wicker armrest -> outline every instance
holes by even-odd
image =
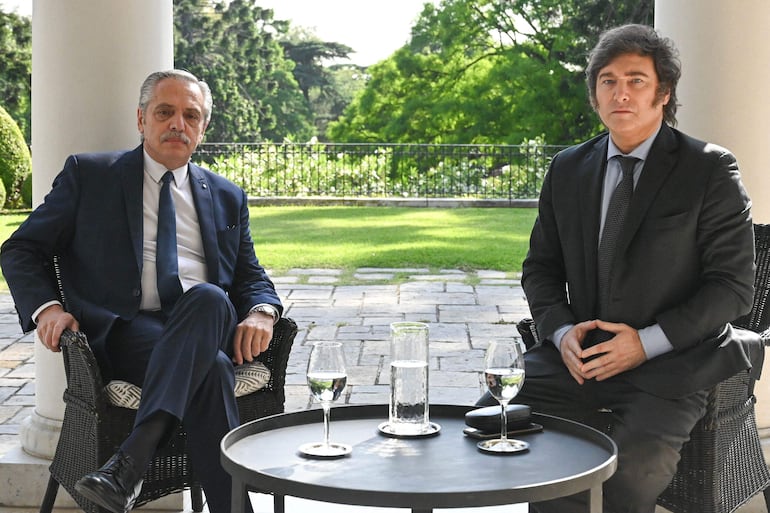
[[[530,318],[521,319],[517,324],[517,330],[521,336],[527,350],[539,343],[539,335],[534,321]]]
[[[271,377],[266,388],[273,391],[283,391],[286,377],[286,370],[293,341],[297,333],[298,329],[294,319],[283,317],[274,325],[273,337],[267,350],[259,355],[257,359],[263,362],[271,372]]]
[[[65,402],[75,400],[92,410],[101,410],[107,402],[104,393],[104,385],[98,364],[83,332],[74,332],[70,330],[65,330],[60,337],[60,345],[63,355],[67,385],[65,392]]]

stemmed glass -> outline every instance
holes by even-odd
[[[501,406],[501,435],[499,439],[494,439],[481,441],[477,445],[482,451],[501,454],[518,452],[527,449],[529,444],[523,441],[508,439],[506,408],[508,404],[518,393],[524,382],[525,374],[523,353],[519,341],[491,341],[485,355],[485,367],[484,376],[486,384],[491,395],[498,400]]]
[[[339,397],[346,384],[347,375],[342,344],[338,342],[318,342],[313,345],[307,367],[307,382],[313,397],[322,404],[324,418],[324,438],[322,442],[314,442],[301,445],[299,452],[307,456],[322,458],[331,458],[344,456],[350,453],[352,449],[350,445],[330,442],[329,429],[331,403]]]

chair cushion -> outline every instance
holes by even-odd
[[[240,397],[262,389],[267,385],[271,377],[271,372],[262,362],[254,360],[235,367],[235,385],[234,389],[236,397]]]
[[[269,381],[271,376],[270,370],[261,362],[255,360],[235,367],[235,396],[240,397],[259,390],[265,387]],[[141,396],[141,388],[129,382],[118,380],[114,380],[109,382],[105,388],[105,393],[108,401],[111,405],[131,409],[138,409]]]

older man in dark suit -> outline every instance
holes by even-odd
[[[199,469],[210,512],[230,512],[230,479],[219,463],[219,443],[224,433],[238,425],[233,365],[249,361],[267,348],[282,307],[273,285],[256,258],[250,233],[248,203],[244,191],[225,179],[191,163],[190,156],[201,141],[211,116],[212,100],[208,86],[188,72],[173,70],[151,74],[141,87],[137,121],[143,144],[132,151],[70,156],[43,202],[2,246],[0,260],[25,332],[36,328],[42,343],[51,350],[59,351],[59,337],[64,329],[82,330],[88,337],[104,374],[142,386],[142,395],[134,429],[115,455],[99,470],[82,478],[75,487],[84,496],[110,510],[121,513],[130,510],[141,487],[142,475],[153,455],[179,421],[186,424],[190,456]],[[55,254],[60,258],[67,311],[63,310],[49,266]]]
[[[605,511],[653,513],[657,498],[675,474],[680,449],[705,410],[707,388],[752,364],[741,340],[753,339],[753,334],[732,328],[728,323],[750,310],[753,294],[754,253],[750,203],[741,181],[735,157],[723,148],[696,140],[675,130],[676,88],[681,69],[672,43],[647,26],[627,25],[605,32],[591,54],[586,72],[591,103],[609,132],[559,153],[553,160],[540,195],[538,217],[532,231],[529,252],[523,264],[522,284],[543,343],[526,353],[526,382],[516,401],[530,404],[534,410],[587,422],[600,408],[613,411],[612,434],[619,450],[618,471],[605,485]],[[532,505],[534,511],[578,512],[574,498]],[[487,397],[480,404],[493,404]]]

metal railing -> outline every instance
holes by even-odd
[[[269,143],[205,143],[200,145],[193,160],[234,181],[252,197],[306,197],[423,198],[532,199],[538,196],[544,175],[554,154],[565,146],[529,144],[519,145],[467,145],[356,143],[277,144]]]

